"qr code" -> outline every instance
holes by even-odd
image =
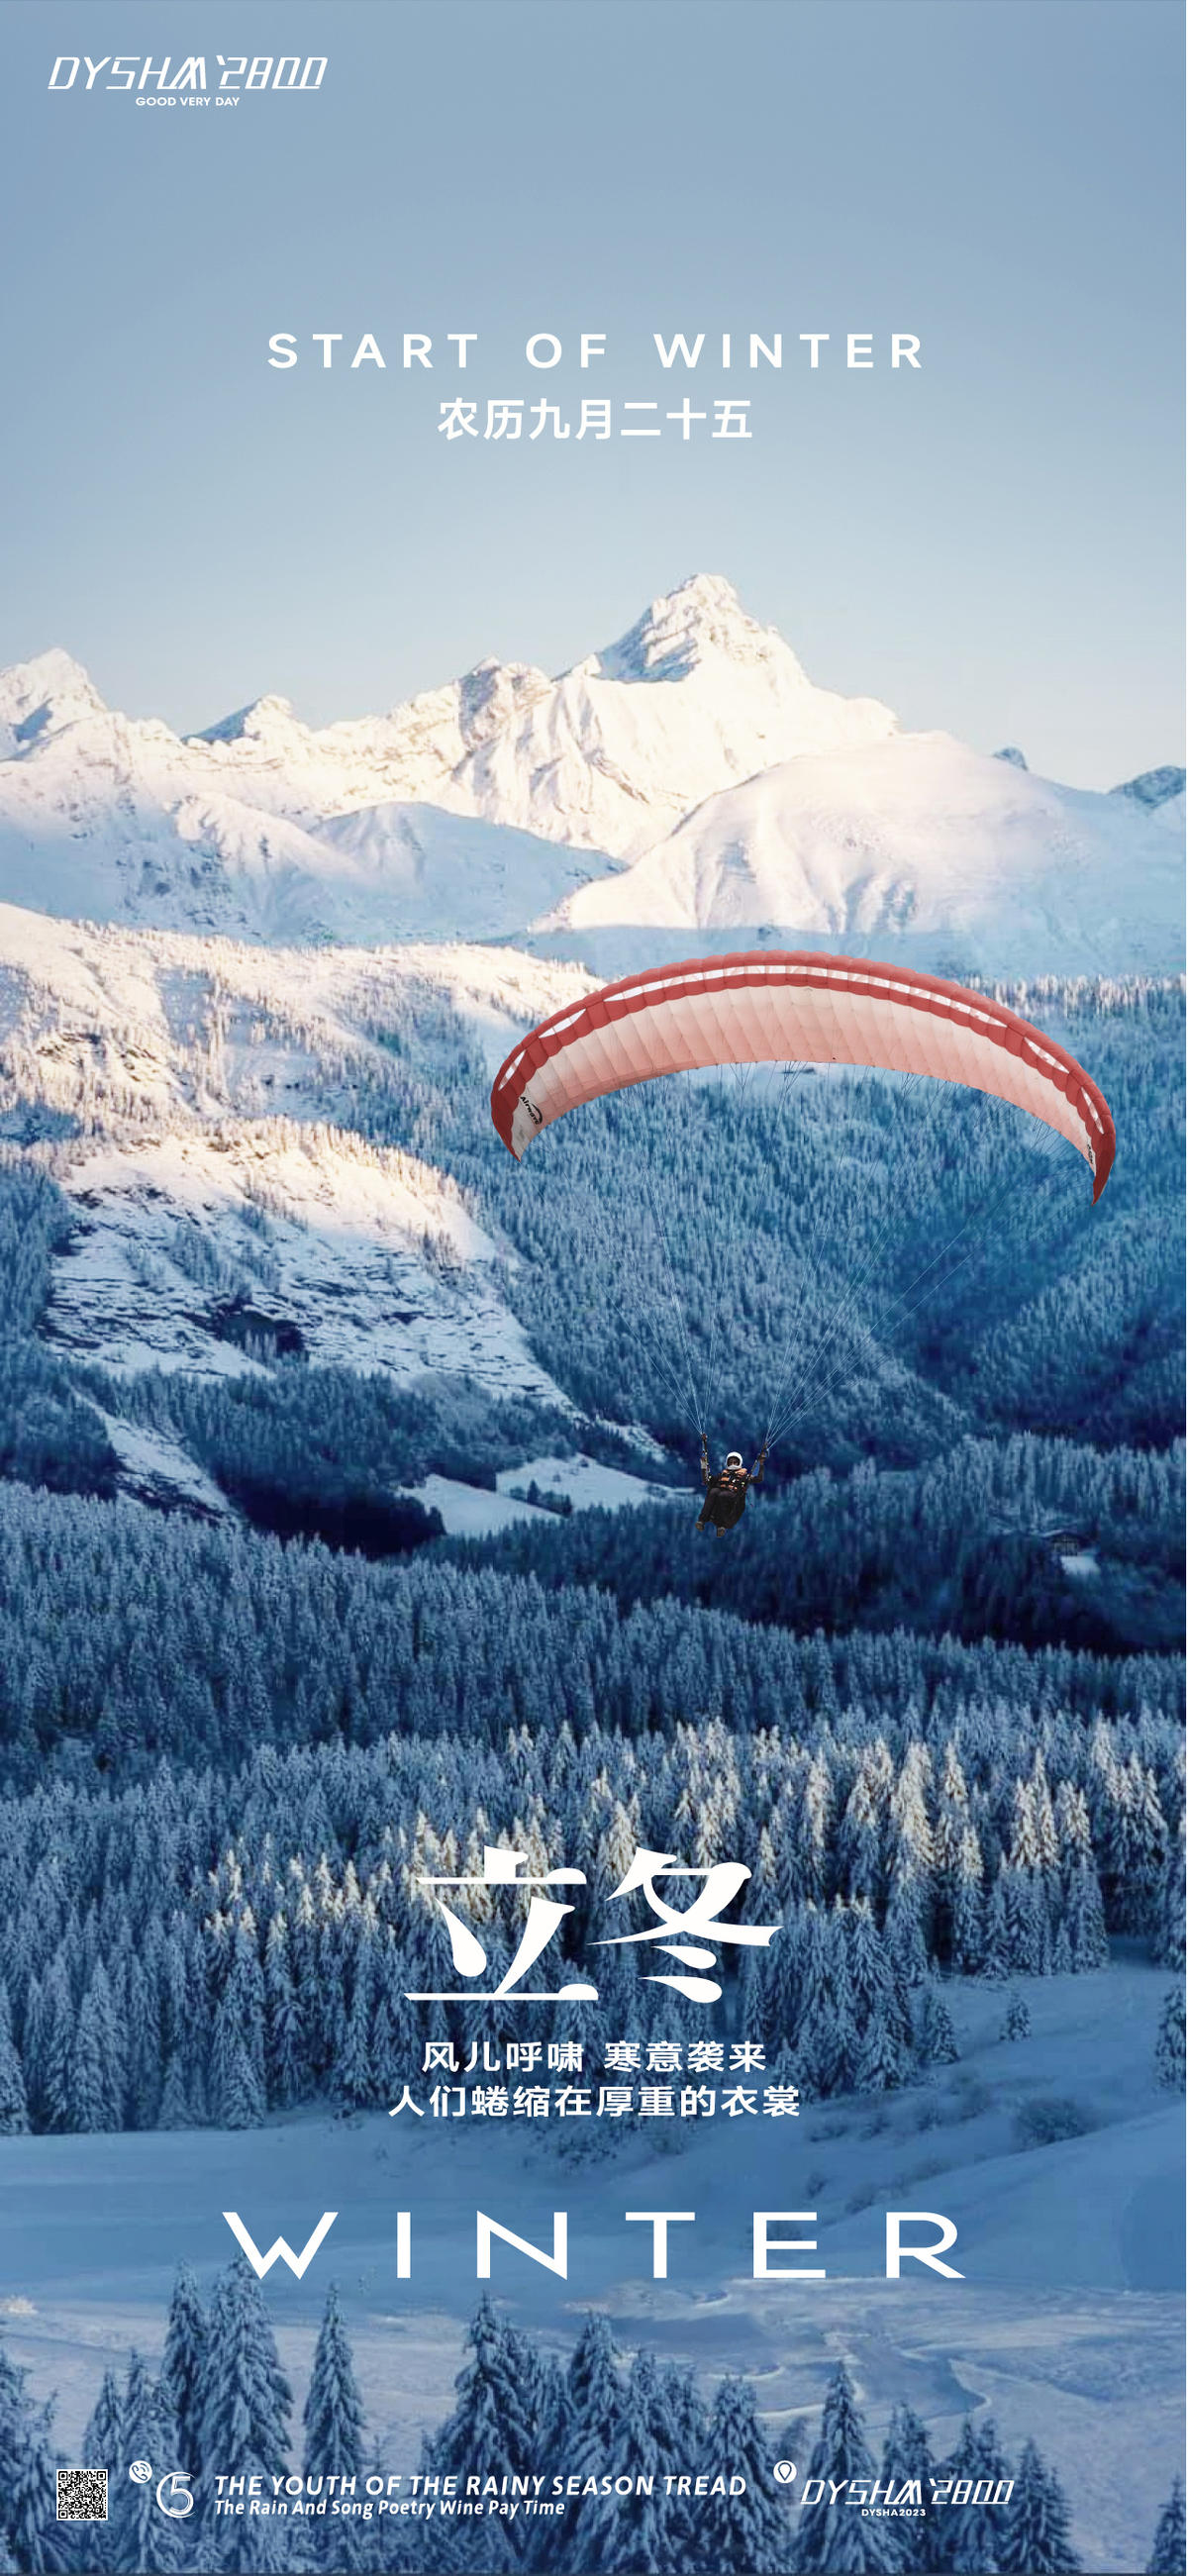
[[[107,2487],[108,2473],[105,2468],[87,2467],[57,2470],[57,2520],[62,2521],[108,2521]]]

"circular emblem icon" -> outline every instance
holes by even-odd
[[[779,2460],[774,2465],[774,2473],[777,2481],[783,2484],[791,2484],[796,2478],[796,2463],[786,2460]]]
[[[152,2477],[152,2467],[150,2462],[143,2460],[135,2460],[129,2466],[128,2474],[131,2480],[139,2484],[146,2484],[150,2482]]]
[[[157,2484],[156,2499],[161,2510],[171,2518],[184,2518],[194,2509],[195,2499],[191,2490],[189,2473],[178,2471],[163,2475]]]

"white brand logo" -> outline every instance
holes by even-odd
[[[120,54],[97,58],[59,55],[53,63],[47,86],[50,91],[101,90],[146,93],[149,101],[163,93],[217,93],[232,97],[244,92],[319,90],[327,69],[328,57],[259,57],[216,55],[213,59],[213,76],[209,81],[205,56],[160,57]]]

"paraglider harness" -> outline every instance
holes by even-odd
[[[768,1452],[765,1443],[752,1470],[748,1472],[741,1464],[736,1468],[728,1465],[716,1474],[711,1474],[707,1441],[702,1437],[701,1468],[705,1497],[696,1527],[700,1531],[712,1526],[718,1535],[736,1527],[744,1512],[749,1485],[760,1481]]]

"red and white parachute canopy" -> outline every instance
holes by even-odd
[[[763,949],[663,966],[614,982],[543,1021],[506,1057],[491,1094],[494,1127],[517,1160],[540,1129],[583,1103],[674,1071],[755,1062],[842,1064],[922,1074],[969,1087],[1012,1103],[1066,1137],[1093,1169],[1096,1202],[1115,1158],[1115,1126],[1101,1091],[1067,1050],[999,1002],[933,976],[865,960]]]

